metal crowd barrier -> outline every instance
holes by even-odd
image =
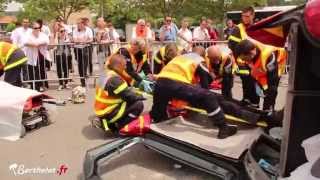
[[[39,55],[32,65],[27,64],[23,67],[22,78],[24,84],[28,84],[30,88],[39,90],[42,89],[49,88],[49,84],[53,82],[58,82],[62,87],[73,81],[80,80],[80,84],[83,86],[87,86],[89,78],[96,78],[100,75],[104,68],[104,64],[107,57],[121,47],[127,46],[128,42],[120,42],[118,43],[110,43],[100,44],[96,43],[84,44],[76,44],[72,43],[60,44],[49,44],[48,49],[50,55],[48,59]],[[151,42],[147,42],[147,48],[149,56],[149,63],[151,67],[153,71],[154,57],[160,48],[165,45],[173,42],[165,42],[153,41]],[[223,51],[230,52],[230,51],[227,47],[227,41],[193,41],[191,46],[202,46],[206,48],[212,45],[218,45]]]

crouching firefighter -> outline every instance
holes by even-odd
[[[152,73],[156,74],[160,73],[161,69],[169,62],[175,57],[179,54],[180,50],[179,52],[178,46],[174,43],[170,43],[160,48],[158,52],[156,54],[154,60],[154,72]]]
[[[110,130],[117,134],[123,128],[126,132],[131,128],[127,126],[133,121],[137,119],[141,120],[142,119],[137,117],[142,113],[144,107],[142,101],[146,99],[141,95],[136,94],[123,77],[122,75],[126,68],[126,60],[120,55],[113,55],[109,60],[107,66],[108,69],[106,74],[101,76],[98,83],[96,88],[95,107],[95,113],[101,122],[101,125],[104,130]]]
[[[210,46],[207,50],[206,63],[208,70],[213,73],[214,79],[215,80],[220,80],[221,78],[222,84],[222,89],[221,87],[222,94],[225,98],[232,99],[232,90],[233,84],[234,74],[237,68],[237,66],[234,59],[232,55],[227,53],[221,52],[217,46]]]
[[[167,106],[170,100],[175,99],[183,100],[195,107],[204,109],[208,112],[208,116],[212,121],[219,129],[218,138],[222,139],[234,135],[237,131],[237,126],[231,126],[226,123],[223,110],[220,107],[214,94],[208,90],[197,86],[196,78],[197,72],[201,71],[205,71],[205,61],[203,57],[196,53],[190,53],[188,54],[180,55],[171,60],[161,71],[157,76],[157,80],[155,86],[153,100],[153,106],[151,112],[151,116],[154,122],[159,122],[165,120],[169,118],[167,114]],[[201,76],[200,79],[201,82]]]
[[[264,98],[263,110],[270,113],[274,112],[275,103],[277,95],[277,91],[281,75],[284,73],[286,62],[287,53],[284,48],[280,48],[268,45],[263,44],[258,42],[253,42],[249,40],[244,40],[239,43],[238,47],[239,57],[247,63],[251,70],[250,74],[256,82],[256,93],[260,96]]]
[[[151,75],[151,70],[149,65],[148,58],[146,52],[147,51],[146,44],[145,40],[141,39],[133,39],[128,47],[123,47],[117,50],[118,51],[114,54],[121,54],[125,59],[127,63],[126,69],[125,70],[130,77],[131,78],[130,82],[127,82],[131,85],[134,85],[142,89],[146,92],[151,93],[153,89],[152,88],[152,82],[150,82],[147,77],[150,73]]]
[[[5,73],[4,81],[5,81],[15,86],[20,87],[22,86],[21,74],[22,66],[26,63],[27,59],[23,51],[16,46],[10,43],[4,42],[0,42],[0,77]]]

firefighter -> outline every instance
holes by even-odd
[[[223,139],[233,135],[237,132],[237,127],[229,125],[225,122],[224,113],[220,107],[218,103],[215,95],[208,90],[200,87],[196,86],[197,82],[195,82],[198,72],[207,72],[207,68],[205,66],[205,61],[203,57],[198,54],[205,54],[204,49],[203,52],[198,53],[190,53],[182,55],[176,57],[167,64],[161,71],[157,76],[157,80],[155,86],[153,100],[153,104],[152,109],[150,114],[154,122],[158,122],[165,120],[169,118],[166,111],[169,100],[176,99],[183,100],[187,102],[193,106],[204,109],[208,112],[208,116],[219,129],[218,138]],[[200,76],[200,82],[202,77]]]
[[[179,51],[177,45],[174,43],[170,43],[160,48],[158,52],[156,54],[154,60],[154,74],[156,74],[160,73],[161,69],[170,61],[175,57],[178,55]]]
[[[231,34],[228,39],[228,45],[229,47],[232,51],[236,59],[236,62],[238,66],[239,70],[237,73],[240,77],[242,82],[243,95],[242,104],[244,105],[248,105],[252,107],[259,108],[259,104],[260,100],[259,96],[255,94],[254,79],[249,75],[250,73],[250,69],[248,66],[242,59],[238,58],[238,53],[236,52],[236,48],[238,44],[240,41],[248,38],[247,32],[247,28],[254,23],[254,19],[255,15],[254,9],[251,7],[247,7],[242,10],[241,19],[241,23],[237,25]]]
[[[5,81],[15,86],[20,87],[22,86],[21,73],[22,66],[26,63],[27,59],[23,51],[17,47],[17,46],[7,42],[0,42],[0,76],[1,76],[5,73],[4,81]]]
[[[143,90],[149,93],[152,92],[152,84],[150,81],[146,80],[146,78],[151,72],[147,57],[146,50],[146,44],[145,40],[141,39],[132,39],[130,43],[129,47],[123,47],[118,50],[117,50],[116,54],[120,54],[124,57],[127,62],[126,70],[127,74],[129,74],[132,80],[133,81],[129,82],[132,86],[134,84],[136,85],[143,88]]]
[[[233,76],[234,73],[237,68],[235,61],[232,55],[224,52],[221,52],[217,46],[210,46],[207,50],[206,62],[209,72],[213,72],[214,79],[218,79],[221,78],[222,80],[222,94],[225,98],[230,99],[232,99]]]
[[[97,117],[99,117],[102,126],[105,131],[109,129],[113,132],[117,132],[123,127],[135,119],[140,115],[143,110],[144,106],[142,101],[145,100],[142,95],[136,94],[130,87],[126,80],[125,72],[126,66],[126,60],[120,55],[114,54],[108,61],[107,67],[108,69],[106,75],[102,75],[99,80],[96,90],[95,105],[95,113]]]
[[[274,110],[278,87],[281,75],[284,73],[286,62],[286,58],[287,54],[284,48],[280,48],[268,45],[263,44],[258,42],[257,41],[253,42],[249,40],[244,40],[239,43],[238,48],[239,57],[244,60],[251,70],[251,78],[255,79],[256,85],[256,94],[259,94],[264,97],[263,110],[272,113]]]

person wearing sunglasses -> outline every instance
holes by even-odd
[[[176,41],[177,37],[178,29],[176,25],[172,21],[172,17],[168,16],[166,16],[164,20],[164,24],[160,29],[160,41]]]
[[[43,81],[39,81],[35,82],[35,88],[31,82],[31,88],[43,92],[46,85],[45,81],[44,80],[45,79],[47,78],[45,62],[45,59],[51,61],[47,47],[49,43],[49,37],[41,31],[40,23],[34,22],[32,26],[32,33],[26,38],[24,43],[26,55],[28,58],[28,63],[27,61],[28,67],[27,69],[28,73],[28,80],[43,80]]]
[[[66,31],[66,29],[62,28],[60,28],[58,32],[57,39],[57,47],[55,50],[55,56],[57,71],[57,73],[59,80],[58,92],[65,88],[70,90],[70,86],[68,84],[69,73],[68,69],[69,63],[69,58],[71,53],[67,43],[71,42],[70,41],[70,39]]]

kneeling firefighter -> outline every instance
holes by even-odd
[[[145,40],[141,39],[132,39],[128,47],[123,47],[117,50],[115,54],[119,54],[123,56],[125,59],[127,64],[125,70],[131,79],[129,83],[130,85],[134,85],[142,89],[146,92],[151,93],[153,89],[152,87],[153,83],[152,82],[148,80],[148,75],[152,73],[151,72],[150,65],[149,65],[147,53],[146,54],[147,49]]]
[[[124,73],[126,68],[126,61],[123,56],[115,54],[117,55],[112,55],[108,61],[107,68],[107,73],[99,78],[99,81],[96,88],[95,106],[94,107],[96,116],[100,119],[103,130],[110,130],[115,133],[119,132],[122,128],[131,129],[127,126],[133,121],[139,117],[143,110],[143,101],[145,98],[141,95],[136,94],[125,79]]]

